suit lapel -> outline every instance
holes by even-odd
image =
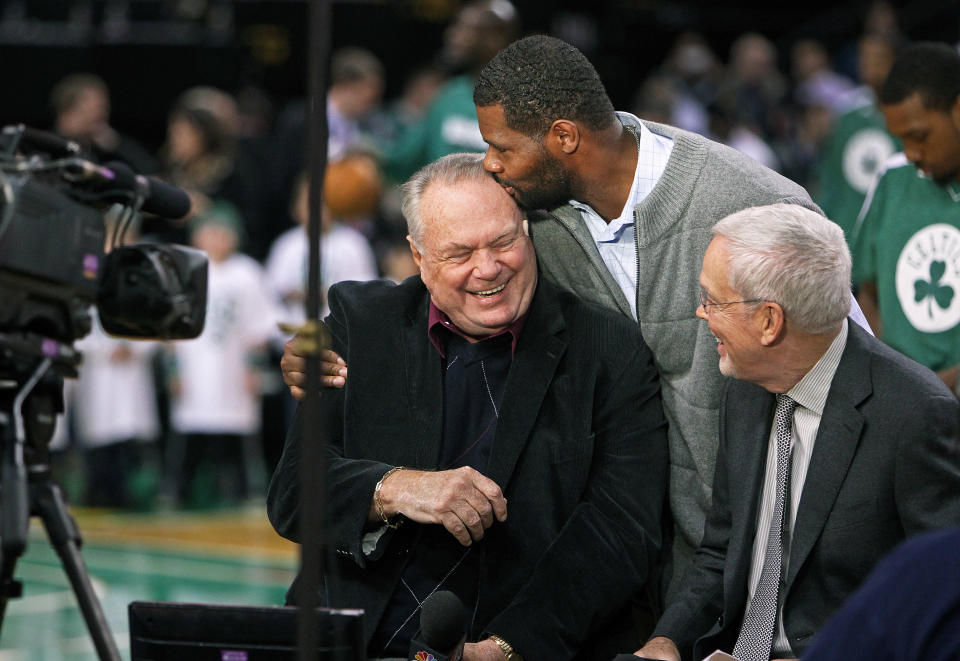
[[[554,374],[567,346],[561,335],[565,324],[554,289],[548,282],[541,278],[511,364],[505,388],[501,410],[488,468],[488,476],[505,491],[518,459],[524,448],[545,396],[553,380]]]
[[[864,420],[857,407],[872,391],[869,363],[870,358],[863,346],[864,331],[851,322],[847,343],[831,385],[817,435],[797,513],[790,551],[790,559],[786,585],[790,586],[816,542],[835,501],[857,449]]]
[[[427,333],[427,321],[429,296],[424,289],[424,296],[411,307],[402,334],[406,386],[412,419],[417,431],[413,436],[418,440],[407,456],[413,456],[414,467],[426,469],[434,468],[439,460],[442,440],[443,387],[442,378],[442,359],[429,341]]]
[[[741,612],[745,602],[746,591],[739,588],[747,584],[756,529],[756,520],[765,473],[768,444],[775,401],[774,396],[757,386],[736,383],[737,388],[749,388],[749,392],[742,395],[732,394],[727,401],[738,400],[742,404],[724,411],[727,421],[727,443],[729,478],[729,500],[731,523],[728,557],[736,559],[732,575],[727,577],[728,591],[735,591],[725,599],[725,603]]]

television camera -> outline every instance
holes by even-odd
[[[158,180],[137,174],[120,161],[101,165],[82,158],[79,144],[21,125],[6,126],[0,134],[0,435],[0,627],[9,597],[19,597],[23,586],[13,578],[16,563],[26,547],[30,516],[40,516],[68,576],[101,659],[120,659],[78,551],[82,539],[50,474],[48,444],[63,403],[62,379],[77,376],[82,357],[72,344],[91,330],[93,306],[104,330],[111,335],[147,339],[184,339],[196,337],[203,329],[206,305],[207,261],[204,252],[183,246],[151,243],[125,244],[125,237],[139,212],[180,219],[190,211],[190,201],[185,192]],[[104,216],[107,210],[114,221],[109,228]]]

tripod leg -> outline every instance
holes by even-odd
[[[22,584],[13,578],[16,564],[26,549],[30,517],[30,506],[27,470],[24,458],[28,427],[24,414],[27,399],[50,366],[52,360],[45,358],[36,367],[28,379],[16,390],[0,392],[0,441],[2,445],[0,452],[0,483],[2,487],[2,497],[0,501],[0,553],[2,557],[0,564],[0,626],[3,621],[9,599],[21,596]],[[15,387],[17,382],[4,383],[3,388]]]
[[[0,568],[0,626],[2,626],[8,602],[10,598],[17,598],[22,596],[22,584],[13,578],[17,557],[9,554],[3,557]]]
[[[79,549],[82,540],[75,522],[67,511],[59,487],[50,481],[31,484],[32,494],[32,502],[43,522],[52,545],[58,553],[64,570],[70,581],[90,634],[101,661],[121,661],[117,647],[93,588]]]
[[[0,469],[0,482],[3,486],[3,497],[0,501],[0,626],[2,626],[9,599],[21,597],[23,585],[13,577],[18,559],[23,555],[26,548],[29,524],[29,494],[25,468],[19,454],[20,447],[8,433],[3,439],[2,462]]]

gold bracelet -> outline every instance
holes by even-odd
[[[403,523],[403,518],[398,515],[393,523],[385,514],[380,494],[383,483],[389,476],[396,472],[405,469],[401,466],[396,466],[387,471],[380,479],[377,483],[375,487],[373,496],[376,509],[384,525],[392,529],[398,528]]]
[[[508,642],[499,636],[491,633],[488,637],[495,642],[503,653],[507,661],[523,661],[523,656],[518,653]]]

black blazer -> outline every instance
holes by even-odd
[[[616,314],[583,302],[541,278],[509,371],[488,473],[508,498],[508,521],[493,524],[479,545],[484,551],[480,591],[471,639],[477,639],[489,631],[501,635],[528,659],[607,658],[634,635],[628,602],[649,577],[659,549],[667,480],[667,443],[656,369],[636,324]],[[387,551],[377,562],[363,556],[361,542],[375,484],[392,465],[433,470],[440,455],[443,387],[442,360],[427,338],[428,292],[417,276],[397,286],[386,282],[344,283],[331,288],[329,325],[335,349],[350,367],[346,388],[324,390],[322,401],[331,432],[328,446],[329,528],[326,534],[336,548],[334,575],[328,571],[323,601],[339,607],[358,607],[366,610],[368,641],[398,580],[421,525],[407,522],[392,534]],[[279,534],[298,542],[298,425],[294,426],[268,490],[268,512]]]
[[[909,534],[960,523],[960,404],[935,374],[884,345],[854,323],[849,323],[848,341],[829,391],[798,508],[785,583],[784,627],[794,653],[801,655],[821,626],[866,577],[876,562]],[[731,651],[739,632],[747,601],[749,571],[775,397],[759,386],[729,379],[721,411],[720,442],[711,510],[693,568],[683,577],[682,588],[657,625],[654,635],[665,635],[677,643],[684,658],[700,659],[716,649]]]

